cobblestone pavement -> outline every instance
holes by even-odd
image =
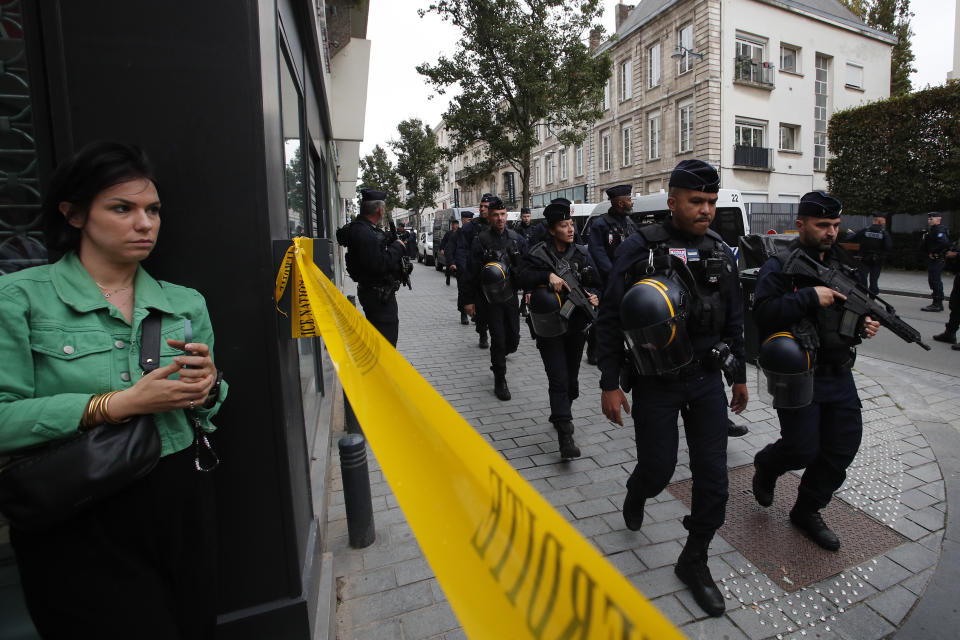
[[[838,497],[904,535],[910,541],[812,586],[787,594],[718,535],[711,546],[710,569],[727,596],[727,613],[721,618],[706,618],[672,570],[687,534],[680,521],[688,509],[667,491],[647,502],[644,528],[636,533],[626,530],[619,510],[625,495],[624,483],[636,460],[632,428],[609,424],[599,410],[598,370],[585,364],[581,372],[582,397],[573,404],[577,438],[583,457],[568,463],[559,462],[554,432],[549,423],[545,376],[537,350],[524,325],[520,350],[508,358],[508,380],[514,399],[504,403],[494,398],[488,351],[479,349],[473,326],[460,326],[455,309],[455,286],[445,287],[440,273],[421,265],[414,272],[414,291],[400,291],[400,352],[511,464],[673,622],[690,638],[883,638],[893,634],[922,595],[938,560],[945,527],[945,489],[939,464],[916,424],[923,422],[949,423],[960,430],[960,379],[867,358],[859,359],[855,378],[863,404],[864,440]],[[378,541],[366,550],[349,549],[338,463],[334,452],[326,550],[333,553],[338,585],[338,638],[464,638],[463,632],[374,460],[370,471]],[[776,413],[756,399],[756,371],[751,367],[750,408],[734,420],[749,425],[749,435],[729,440],[728,464],[731,468],[750,463],[755,452],[778,436]],[[674,481],[691,476],[683,434]]]

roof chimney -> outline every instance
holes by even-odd
[[[629,14],[635,7],[635,5],[624,5],[622,2],[617,4],[616,8],[615,25],[615,30],[619,30],[620,26],[626,19]]]
[[[602,30],[599,28],[594,28],[590,30],[589,39],[589,49],[592,51],[599,47],[602,42]]]

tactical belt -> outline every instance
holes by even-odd
[[[816,365],[815,370],[815,376],[836,377],[843,375],[851,370],[855,361],[855,356],[842,363],[825,363]]]

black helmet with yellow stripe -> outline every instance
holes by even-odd
[[[532,290],[529,303],[530,318],[534,332],[539,337],[557,337],[567,332],[568,322],[560,313],[563,302],[562,296],[549,286],[540,286]]]
[[[485,297],[491,303],[497,303],[506,302],[515,295],[515,291],[512,286],[507,265],[499,261],[491,261],[484,264],[480,273],[480,284]]]
[[[763,374],[758,380],[762,399],[775,408],[798,408],[806,406],[812,401],[814,386],[814,372],[815,364],[813,355],[800,344],[792,333],[784,331],[772,334],[761,344],[758,356],[758,364]],[[760,379],[766,380],[764,385]]]
[[[673,371],[689,363],[693,357],[693,351],[686,328],[687,309],[689,294],[685,286],[677,280],[665,275],[652,275],[636,281],[625,293],[620,305],[621,326],[632,357],[641,375],[659,375]]]

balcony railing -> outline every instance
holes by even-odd
[[[771,158],[772,150],[768,148],[739,145],[734,145],[734,166],[747,167],[762,169],[772,169],[772,164]]]
[[[735,74],[734,81],[770,89],[774,87],[774,78],[775,66],[769,62],[762,62],[738,56],[735,60]]]

